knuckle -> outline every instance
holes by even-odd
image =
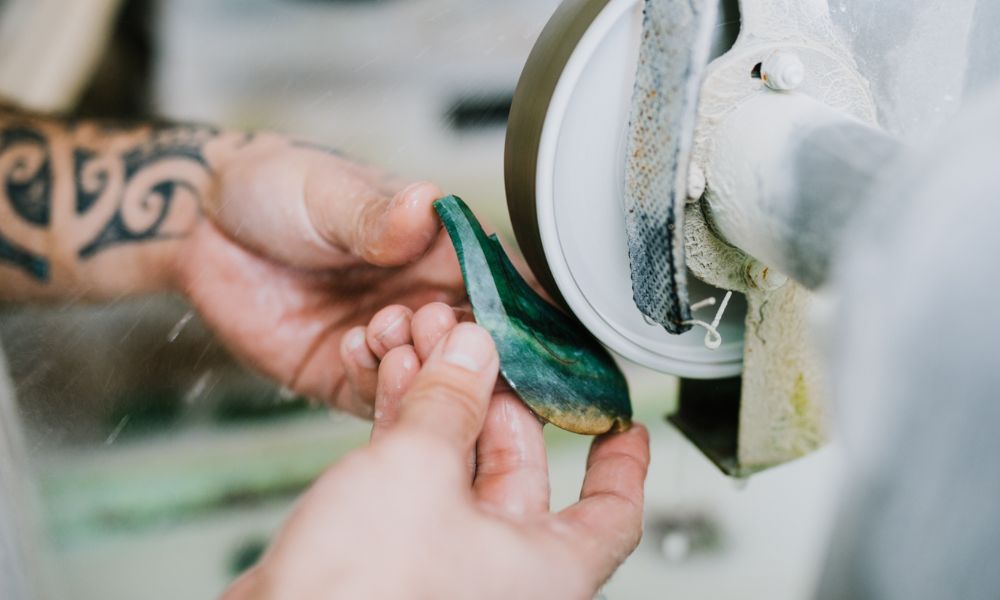
[[[629,526],[624,530],[629,531],[634,530],[641,521],[642,507],[642,502],[623,492],[617,489],[612,488],[600,492],[610,504],[616,504],[620,509],[617,511],[629,518]]]
[[[413,346],[407,344],[403,344],[390,349],[385,355],[382,360],[382,365],[394,368],[405,367],[409,360],[413,355],[414,351]]]
[[[414,405],[421,404],[441,412],[449,412],[449,418],[456,420],[463,427],[471,426],[478,423],[484,402],[478,396],[474,382],[468,381],[469,377],[464,377],[449,370],[442,369],[433,373],[434,377],[428,377],[416,384],[412,393],[411,401]]]
[[[386,436],[374,450],[378,450],[381,464],[392,465],[392,470],[401,477],[415,477],[418,483],[432,481],[450,480],[461,475],[465,467],[461,461],[456,461],[454,447],[441,438],[428,435],[422,432],[404,431],[395,431],[392,435]],[[433,469],[428,470],[412,467],[427,464],[435,465]],[[412,488],[420,486],[406,486]]]
[[[639,472],[644,477],[648,467],[648,462],[639,458],[634,454],[622,451],[611,451],[599,455],[593,458],[590,468],[614,468],[616,471],[627,470]]]
[[[491,476],[503,476],[521,470],[536,468],[538,462],[529,459],[519,448],[507,447],[501,447],[485,450],[481,449],[477,450],[477,474]]]
[[[423,334],[440,334],[455,326],[457,321],[455,317],[454,310],[448,305],[442,302],[434,302],[421,307],[415,314],[413,318],[413,329]]]
[[[383,249],[379,243],[379,225],[385,211],[385,202],[379,198],[369,197],[360,199],[361,206],[358,210],[353,224],[354,228],[353,234],[353,249],[356,254],[371,262],[376,262],[383,253]]]

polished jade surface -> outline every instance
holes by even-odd
[[[477,322],[493,336],[499,354],[501,373],[511,387],[533,412],[545,421],[572,432],[594,435],[630,427],[632,412],[627,384],[622,373],[610,355],[580,323],[543,299],[524,280],[512,264],[495,235],[487,236],[468,206],[458,196],[448,196],[437,201],[434,205],[456,249],[468,294]]]

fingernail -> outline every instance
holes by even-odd
[[[415,184],[411,184],[406,187],[394,195],[389,204],[389,208],[394,208],[400,206],[405,206],[412,203],[410,196]]]
[[[488,333],[479,326],[468,324],[459,324],[450,334],[445,344],[443,355],[444,361],[472,372],[479,372],[485,369],[490,364],[495,353],[492,340]]]
[[[401,314],[374,336],[377,340],[382,340],[390,334],[395,332],[405,321],[411,317],[411,315],[407,313]]]
[[[359,328],[347,333],[348,337],[346,343],[350,355],[360,367],[368,369],[373,369],[377,367],[377,362],[367,346],[365,331]]]
[[[406,187],[396,196],[394,205],[406,206],[408,207],[416,205],[424,199],[424,195],[422,194],[414,193],[418,190],[429,185],[427,182],[420,182],[412,183]]]

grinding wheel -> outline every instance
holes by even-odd
[[[527,261],[546,290],[578,318],[604,345],[626,358],[653,369],[684,377],[710,379],[739,375],[742,365],[745,303],[739,295],[729,305],[718,328],[724,342],[715,351],[705,346],[705,331],[697,329],[675,336],[643,316],[633,301],[623,207],[626,138],[642,28],[642,0],[566,0],[547,24],[529,58],[515,94],[507,135],[505,173],[509,209],[516,236]],[[693,303],[710,297],[720,301],[726,292],[703,283],[689,274],[688,292]],[[710,307],[697,317],[710,321],[715,309]]]

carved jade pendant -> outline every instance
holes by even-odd
[[[456,249],[466,287],[477,322],[492,335],[499,353],[501,373],[511,387],[533,412],[545,421],[571,432],[593,435],[624,430],[630,426],[632,412],[625,378],[609,354],[581,324],[545,301],[525,282],[513,266],[495,235],[487,236],[467,205],[455,195],[437,200],[434,205]]]

